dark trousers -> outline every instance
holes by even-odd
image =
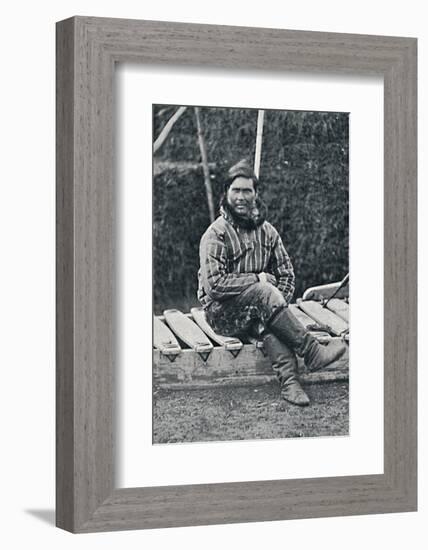
[[[234,336],[238,337],[246,332],[255,335],[259,335],[264,331],[272,317],[281,309],[287,305],[282,293],[276,287],[269,283],[258,282],[252,285],[238,295],[220,302],[213,302],[206,310],[207,320],[216,332],[225,336]]]

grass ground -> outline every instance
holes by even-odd
[[[276,383],[268,384],[258,387],[234,387],[193,390],[159,390],[154,394],[153,417],[153,443],[166,443],[266,439],[348,435],[349,427],[349,384],[341,382],[306,386],[305,390],[311,399],[310,407],[303,408],[297,407],[279,399],[279,389]]]

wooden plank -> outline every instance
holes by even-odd
[[[173,364],[156,350],[153,351],[154,373],[154,381],[162,384],[168,382],[186,383],[191,381],[210,380],[220,377],[240,377],[249,375],[272,374],[270,363],[254,345],[246,343],[236,357],[222,347],[214,347],[205,363],[199,354],[190,349],[184,349]]]
[[[189,381],[177,383],[178,382],[163,382],[159,389],[174,391],[208,389],[228,387],[258,387],[264,384],[272,383],[276,380],[276,376],[273,374],[269,374],[265,375],[259,375],[236,377],[215,378],[203,380]]]
[[[326,343],[331,339],[331,335],[327,332],[323,331],[318,323],[303,311],[295,304],[291,304],[288,306],[290,310],[305,329],[309,330],[311,333],[319,342]]]
[[[247,376],[231,378],[218,378],[207,381],[192,381],[185,383],[166,383],[162,385],[162,389],[169,390],[209,389],[223,387],[259,387],[260,385],[272,383],[276,381],[276,376],[272,374],[270,375],[263,375]],[[305,385],[319,384],[337,382],[345,382],[349,381],[349,376],[348,372],[338,370],[334,372],[317,372],[300,375],[300,382]]]
[[[191,313],[194,320],[204,333],[212,340],[222,346],[229,351],[233,352],[237,352],[243,347],[243,343],[237,338],[224,336],[217,334],[208,323],[203,308],[191,308]]]
[[[204,355],[208,354],[213,350],[213,345],[205,334],[192,320],[179,310],[175,309],[164,310],[164,316],[167,323],[175,335],[196,352]]]
[[[164,315],[157,315],[156,317],[160,319],[161,321],[165,323],[166,321]],[[187,317],[192,320],[193,318],[190,312],[186,312],[188,313],[183,314]]]
[[[183,349],[181,354],[176,359],[173,364],[157,350],[153,350],[154,378],[154,383],[162,387],[166,384],[186,384],[204,382],[209,383],[226,379],[238,379],[242,383],[251,377],[272,375],[271,363],[268,357],[263,354],[254,344],[245,344],[237,357],[233,357],[224,347],[215,347],[205,363],[198,354],[190,349]],[[342,358],[322,371],[325,374],[330,373],[347,373],[349,360],[348,351]],[[307,375],[302,358],[298,357],[298,371],[300,375]]]
[[[154,316],[153,321],[153,346],[165,355],[170,356],[179,355],[177,354],[181,353],[181,348],[177,340],[172,332],[158,317]]]
[[[349,324],[349,304],[343,300],[336,298],[332,298],[328,303],[326,307],[335,314],[343,319]]]
[[[303,326],[303,327],[307,329],[313,327],[319,327],[319,324],[313,319],[303,311],[295,304],[289,304],[289,309]]]
[[[323,307],[319,302],[309,301],[305,301],[300,298],[297,302],[298,306],[306,313],[316,321],[328,327],[335,335],[340,336],[348,330],[349,326],[347,322],[328,309]]]

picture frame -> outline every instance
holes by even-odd
[[[417,40],[409,38],[83,17],[74,17],[57,23],[57,222],[56,459],[56,526],[76,533],[119,530],[413,511],[417,510],[417,205]],[[384,76],[384,474],[154,487],[116,488],[114,484],[115,458],[115,275],[114,76],[115,64],[123,62],[231,69],[310,72]]]

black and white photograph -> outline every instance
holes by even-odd
[[[342,550],[418,548],[426,536],[428,517],[427,437],[428,403],[423,397],[428,381],[428,348],[418,343],[428,327],[428,290],[422,282],[428,277],[424,207],[428,202],[427,177],[428,113],[423,100],[428,94],[428,29],[423,2],[276,2],[124,1],[23,2],[8,2],[2,11],[4,48],[2,194],[2,363],[4,375],[2,398],[2,548],[56,550],[167,550],[262,549],[269,546]]]
[[[205,106],[153,104],[153,444],[343,436],[349,435],[349,284],[349,113]]]

